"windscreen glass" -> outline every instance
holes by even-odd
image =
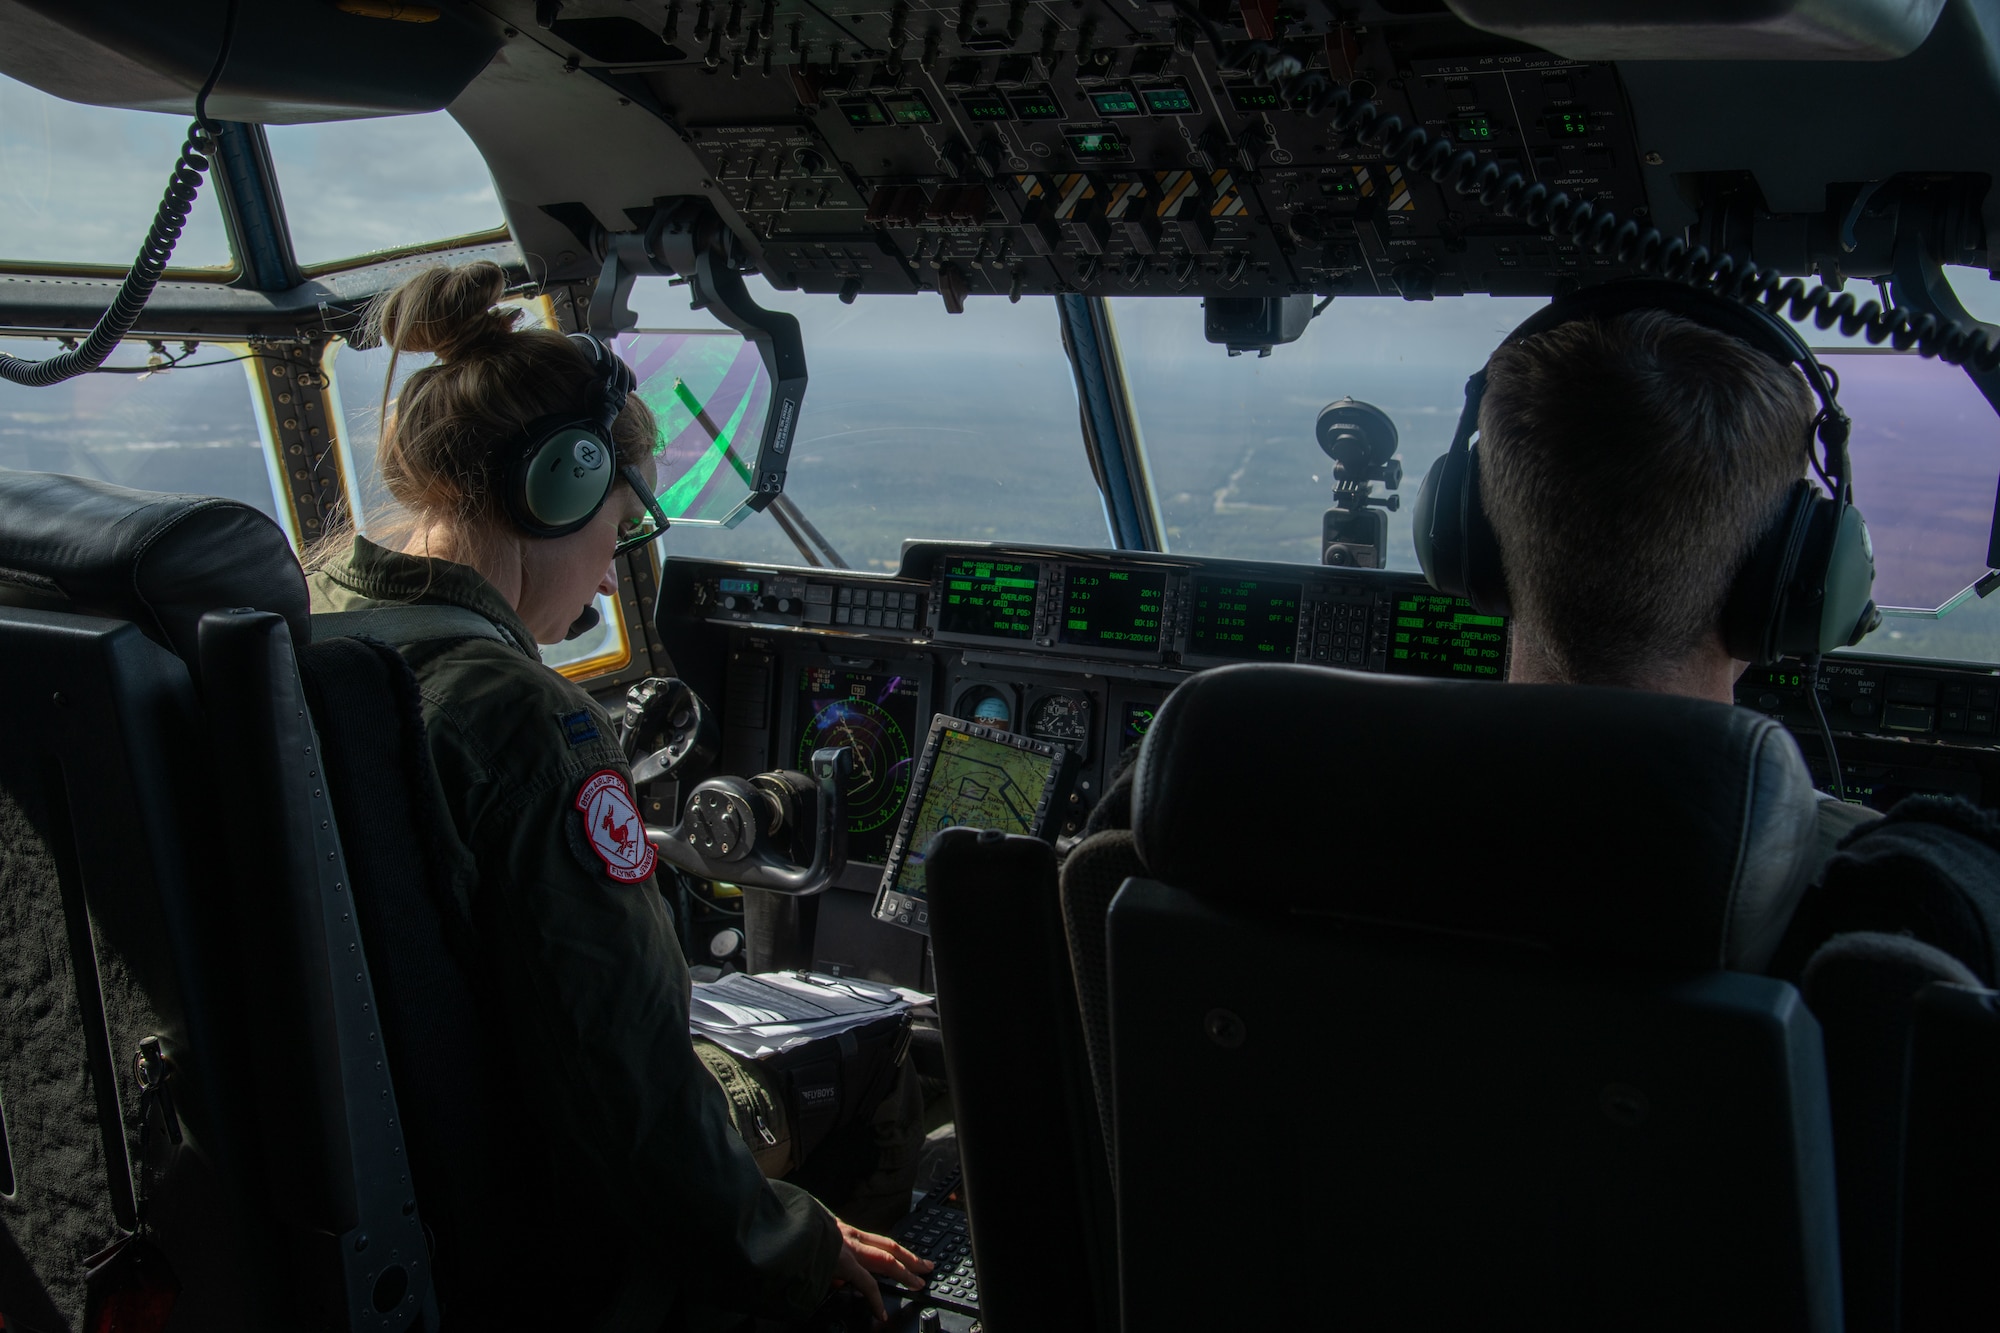
[[[494,231],[505,223],[489,171],[471,140],[445,111],[424,114],[300,125],[272,125],[265,130],[286,209],[286,219],[298,263],[310,268],[383,251]]]
[[[191,118],[70,103],[0,75],[0,263],[51,263],[130,268],[160,204],[189,129]],[[172,270],[231,270],[234,265],[212,175],[205,178],[170,264]]]
[[[756,277],[747,284],[755,301],[799,318],[811,372],[791,453],[785,493],[848,566],[894,570],[906,537],[1101,546],[1108,543],[1107,524],[1081,441],[1075,394],[1052,299],[974,296],[960,315],[949,315],[936,295],[862,297],[845,306],[834,296],[778,291]],[[663,543],[667,554],[804,564],[798,549],[768,514],[755,513],[727,532],[676,526]],[[689,310],[686,289],[657,278],[637,282],[632,303],[643,327],[695,327],[709,317]],[[754,462],[757,438],[744,425],[733,446],[743,462]],[[708,417],[726,426],[727,410],[716,406]]]
[[[1260,359],[1254,352],[1236,357],[1204,339],[1202,303],[1196,300],[1112,298],[1117,334],[1169,551],[1188,554],[1320,564],[1323,514],[1332,504],[1332,462],[1315,441],[1315,422],[1322,407],[1341,397],[1359,398],[1384,410],[1397,428],[1404,475],[1399,510],[1388,515],[1388,568],[1417,570],[1409,508],[1426,469],[1448,446],[1462,405],[1464,383],[1508,331],[1542,304],[1540,300],[1470,296],[1415,303],[1379,298],[1339,298],[1295,341]]]
[[[143,490],[220,496],[241,501],[278,520],[269,452],[264,450],[241,345],[204,343],[176,369],[146,373],[149,350],[144,343],[127,343],[115,351],[104,370],[39,389],[0,381],[0,468],[64,473]],[[0,354],[39,360],[61,351],[54,341],[3,339]]]

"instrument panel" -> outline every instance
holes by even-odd
[[[1057,828],[1074,835],[1167,694],[1192,672],[1244,661],[1291,662],[1430,678],[1504,681],[1509,663],[1509,626],[1409,573],[1063,548],[912,541],[893,576],[669,558],[663,580],[661,632],[683,677],[706,698],[723,700],[723,770],[741,774],[800,764],[820,744],[851,744],[856,755],[846,887],[874,891],[929,720],[939,711],[1071,749],[1079,774]],[[1942,792],[1988,803],[2000,793],[2000,669],[1842,653],[1824,663],[1818,687],[1836,737],[1850,797],[1880,809],[1913,792]],[[1744,673],[1736,702],[1774,716],[1792,731],[1822,788],[1832,782],[1798,662]]]

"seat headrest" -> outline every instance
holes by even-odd
[[[152,493],[67,475],[0,470],[0,604],[28,605],[131,621],[193,667],[198,660],[197,625],[206,611],[242,606],[282,614],[299,646],[310,642],[309,602],[303,574],[282,530],[268,517],[242,502],[213,497]]]
[[[1817,797],[1792,737],[1767,717],[1719,703],[1624,689],[1395,679],[1303,666],[1247,664],[1208,671],[1183,683],[1160,709],[1137,760],[1133,822],[1138,853],[1153,876],[1188,890],[1382,922],[1647,959],[1678,967],[1760,970],[1775,949],[1812,869]]]

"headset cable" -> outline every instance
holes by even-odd
[[[1813,655],[1805,660],[1805,683],[1827,756],[1833,795],[1844,804],[1846,799],[1842,769],[1837,753],[1833,736],[1819,693],[1820,655]]]

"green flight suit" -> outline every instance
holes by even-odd
[[[629,800],[630,774],[607,715],[584,690],[543,665],[528,630],[493,586],[467,566],[391,552],[357,536],[352,553],[311,576],[313,611],[352,611],[387,604],[444,604],[478,611],[512,642],[480,638],[418,642],[402,650],[417,680],[444,810],[437,833],[457,895],[506,995],[505,1023],[529,1114],[564,1168],[587,1174],[617,1214],[608,1218],[546,1217],[542,1225],[597,1227],[616,1240],[609,1252],[635,1255],[608,1289],[580,1299],[578,1328],[654,1331],[703,1307],[781,1317],[807,1315],[829,1291],[842,1240],[830,1214],[807,1193],[783,1182],[767,1181],[734,1127],[722,1090],[691,1047],[688,1024],[690,974],[649,867],[650,852],[617,819],[619,801],[593,807],[606,827],[593,834],[578,806],[587,786],[602,794],[609,771]]]

